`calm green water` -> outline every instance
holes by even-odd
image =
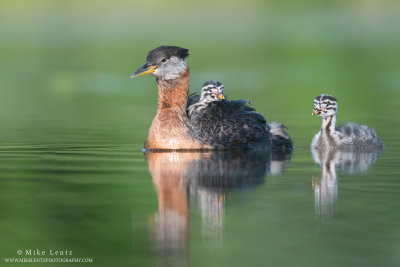
[[[260,2],[223,2],[210,9],[211,2],[193,3],[188,6],[176,0],[166,4],[160,1],[139,5],[123,0],[110,3],[105,1],[53,3],[49,1],[3,1],[0,5],[0,193],[0,266],[19,265],[4,262],[4,258],[24,258],[27,250],[45,251],[46,257],[55,258],[49,251],[71,251],[74,258],[92,258],[95,266],[400,266],[400,136],[398,100],[400,96],[400,6],[395,2],[351,2],[333,1],[328,5],[312,0],[301,6],[294,2],[283,5],[278,1]],[[293,153],[229,153],[209,154],[187,153],[155,153],[144,155],[141,149],[156,108],[157,93],[154,78],[129,79],[130,74],[143,64],[147,51],[161,44],[179,45],[190,49],[191,91],[197,91],[205,80],[218,79],[224,83],[226,93],[230,99],[245,98],[270,121],[284,122],[295,143]],[[385,142],[385,150],[380,154],[349,155],[341,154],[333,155],[334,160],[314,159],[309,148],[310,141],[321,125],[320,119],[311,116],[313,98],[323,92],[336,96],[339,102],[338,122],[354,121],[372,126]],[[335,167],[333,172],[327,172],[318,162]],[[28,264],[35,266],[58,266],[62,263]],[[90,263],[74,263],[73,266],[88,266]]]

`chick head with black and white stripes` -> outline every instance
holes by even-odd
[[[202,101],[211,102],[225,99],[223,92],[224,88],[224,86],[221,82],[217,81],[207,81],[209,82],[205,82],[201,90],[200,101],[201,103]]]
[[[314,99],[314,102],[313,115],[318,115],[323,117],[326,116],[331,116],[337,113],[337,100],[333,96],[326,94],[321,94]]]

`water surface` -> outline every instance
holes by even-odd
[[[240,2],[230,7],[217,6],[212,10],[201,5],[182,6],[177,3],[170,6],[144,4],[140,7],[121,1],[83,6],[77,2],[52,5],[46,2],[20,5],[11,1],[2,4],[0,43],[2,59],[0,65],[0,211],[0,260],[6,257],[20,257],[16,251],[31,249],[72,251],[75,258],[93,258],[97,266],[398,266],[400,262],[400,189],[398,101],[400,94],[400,45],[398,4],[335,3],[325,6],[309,1],[308,5],[299,7],[294,0],[289,7],[273,0],[267,4]],[[220,79],[225,85],[225,91],[230,99],[246,98],[269,121],[284,122],[295,144],[293,152],[171,153],[143,153],[141,149],[156,108],[156,86],[152,76],[129,80],[130,74],[144,63],[147,51],[161,44],[175,44],[190,48],[191,92],[197,91],[205,80]],[[351,121],[367,124],[374,128],[386,144],[383,152],[372,154],[338,154],[312,155],[309,145],[321,122],[319,118],[311,116],[313,99],[320,93],[332,93],[339,101],[338,124]],[[154,14],[151,22],[143,23],[150,11]],[[216,20],[204,20],[203,12],[207,12]],[[181,24],[182,15],[188,23]],[[75,263],[86,267],[89,263]]]

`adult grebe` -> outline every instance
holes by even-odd
[[[214,149],[261,149],[274,148],[269,126],[263,116],[255,112],[253,108],[246,105],[246,101],[216,101],[207,106],[205,110],[206,116],[202,116],[202,120],[193,122],[189,118],[186,111],[189,87],[189,70],[184,59],[188,56],[188,49],[172,46],[161,46],[150,51],[147,56],[145,65],[138,69],[131,77],[135,77],[150,74],[156,77],[158,88],[158,107],[156,115],[152,122],[145,145],[146,149],[152,150],[165,149],[169,150]]]
[[[337,109],[337,101],[332,95],[322,94],[315,98],[314,103],[313,115],[318,115],[322,117],[322,123],[320,131],[313,138],[311,145],[312,149],[336,149],[342,151],[367,152],[381,150],[383,147],[383,143],[374,130],[364,125],[352,123],[348,123],[336,129],[335,129]]]

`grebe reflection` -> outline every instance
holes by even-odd
[[[338,196],[338,179],[336,169],[337,168],[350,175],[360,173],[367,171],[370,166],[375,163],[381,151],[365,152],[366,153],[358,152],[344,152],[333,149],[320,150],[316,149],[311,149],[313,160],[321,166],[321,178],[313,178],[313,184],[315,207],[315,213],[317,217],[324,218],[331,218],[336,212],[336,203]]]
[[[218,246],[221,242],[222,232],[224,222],[225,195],[228,191],[243,188],[253,188],[263,184],[270,169],[272,158],[274,165],[274,174],[278,174],[280,170],[284,170],[284,166],[277,166],[280,164],[284,165],[290,161],[291,150],[275,152],[263,151],[239,150],[235,151],[195,152],[146,152],[145,155],[148,165],[158,196],[158,209],[154,241],[157,251],[183,251],[187,249],[189,239],[190,207],[189,201],[197,204],[201,213],[203,238],[212,239],[213,244]]]

